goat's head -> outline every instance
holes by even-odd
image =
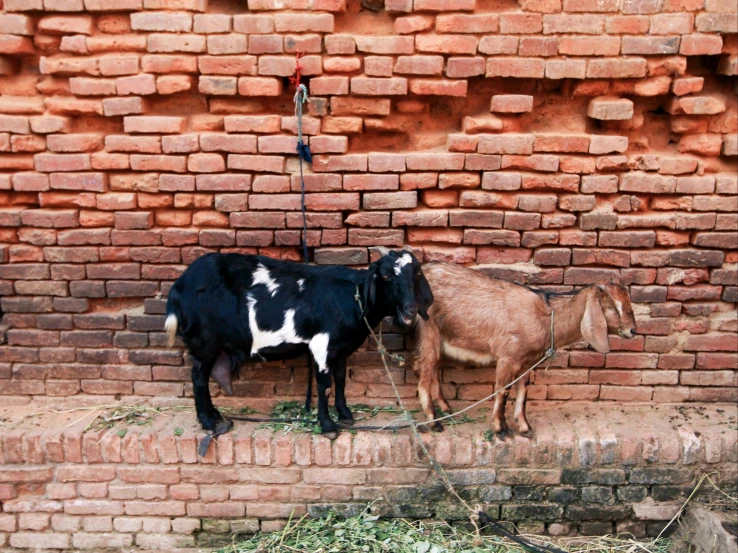
[[[636,322],[628,290],[625,286],[618,284],[597,285],[604,293],[602,294],[601,301],[609,333],[618,334],[624,338],[634,338],[636,331]]]
[[[406,249],[398,252],[381,247],[372,248],[383,256],[369,266],[369,271],[364,284],[364,295],[367,309],[382,306],[388,313],[393,313],[396,321],[400,325],[406,327],[412,325],[418,313],[423,319],[428,320],[427,311],[433,302],[433,295],[429,285],[421,269],[421,265],[412,253]]]

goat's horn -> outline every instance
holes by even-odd
[[[407,251],[412,253],[413,250],[412,250],[411,246],[410,246],[406,244],[406,245],[403,246],[402,251]]]
[[[389,255],[390,251],[388,248],[381,246],[374,246],[369,248],[370,250],[378,252],[381,256]]]

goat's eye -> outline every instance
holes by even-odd
[[[390,277],[387,275],[382,275],[382,278],[385,280],[389,280]]]

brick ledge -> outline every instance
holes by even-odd
[[[333,443],[324,437],[259,430],[256,423],[238,423],[233,433],[221,437],[203,460],[196,457],[197,430],[192,411],[160,416],[150,428],[130,427],[123,437],[116,432],[83,432],[89,421],[76,412],[31,417],[3,432],[0,465],[0,546],[21,550],[45,544],[47,548],[99,549],[103,543],[142,550],[214,546],[234,532],[279,528],[292,511],[320,516],[333,507],[349,514],[382,497],[374,507],[381,515],[458,520],[464,519],[420,457],[408,433],[343,433]],[[674,513],[703,471],[718,472],[722,486],[734,485],[737,478],[738,444],[738,406],[727,404],[694,405],[570,404],[555,407],[547,403],[531,406],[529,419],[535,431],[533,439],[517,437],[505,443],[491,443],[483,438],[485,423],[466,424],[423,437],[435,457],[445,465],[461,493],[494,515],[530,530],[555,534],[629,532],[636,534],[656,533]],[[0,421],[23,414],[22,407],[0,408]]]

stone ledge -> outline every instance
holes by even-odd
[[[237,423],[234,432],[220,437],[204,459],[196,457],[197,430],[191,410],[158,417],[150,427],[129,427],[126,432],[83,432],[91,419],[77,412],[19,418],[30,413],[18,407],[1,409],[0,418],[10,427],[2,437],[0,468],[0,547],[35,548],[39,538],[55,548],[95,549],[102,542],[143,549],[207,546],[228,541],[231,534],[278,528],[291,514],[320,516],[332,509],[352,515],[374,501],[372,509],[383,516],[438,518],[462,522],[466,518],[425,463],[407,431],[392,433],[344,432],[333,443],[324,437],[259,430],[257,423]],[[717,471],[722,485],[734,484],[738,475],[738,436],[735,431],[738,409],[735,405],[647,406],[602,404],[567,406],[539,405],[529,410],[535,437],[491,443],[484,438],[485,423],[464,424],[422,437],[436,459],[444,465],[460,494],[492,515],[536,532],[601,534],[627,530],[637,535],[658,532],[674,513],[702,473]]]

